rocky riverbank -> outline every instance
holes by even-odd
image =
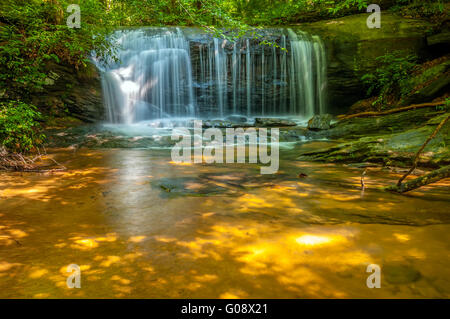
[[[432,133],[436,127],[449,113],[444,110],[437,110],[434,108],[415,110],[384,116],[368,118],[355,118],[338,122],[330,130],[319,132],[308,132],[308,137],[317,138],[346,139],[336,145],[311,152],[306,152],[298,159],[307,160],[317,160],[331,162],[352,163],[367,162],[378,163],[388,166],[411,166],[414,155]],[[435,168],[450,164],[450,126],[446,125],[426,147],[418,162],[419,166]]]
[[[359,117],[338,121],[330,125],[330,129],[319,129],[309,128],[292,120],[271,118],[251,120],[244,122],[233,122],[225,120],[204,121],[204,129],[208,128],[211,123],[216,123],[218,127],[222,129],[225,137],[225,127],[280,127],[280,143],[287,142],[297,143],[296,149],[301,153],[297,160],[305,160],[341,163],[357,163],[366,162],[375,163],[387,166],[398,166],[403,167],[410,166],[415,153],[430,135],[443,118],[449,114],[448,109],[433,106],[380,116],[370,117]],[[93,124],[73,127],[68,129],[57,128],[48,130],[48,147],[68,147],[76,149],[83,147],[90,148],[171,148],[176,142],[171,139],[172,129],[185,125],[192,128],[192,120],[186,123],[173,123],[169,125],[155,122],[130,126]],[[426,167],[435,168],[450,164],[450,126],[446,125],[426,147],[419,161],[419,167]],[[334,143],[324,143],[322,149],[315,148],[312,152],[306,145],[317,140],[327,140]],[[330,116],[324,116],[327,120],[329,125]]]

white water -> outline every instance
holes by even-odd
[[[107,120],[112,123],[133,123],[145,120],[178,117],[222,117],[232,114],[240,114],[248,116],[281,116],[286,115],[308,117],[314,114],[326,112],[326,62],[324,46],[318,37],[287,30],[287,37],[282,29],[277,42],[288,50],[261,45],[249,38],[242,39],[234,43],[223,39],[211,38],[199,32],[198,39],[186,36],[180,28],[146,28],[142,29],[116,31],[115,36],[120,47],[117,53],[120,62],[112,62],[105,69],[98,65],[102,72],[102,81],[104,101],[107,112]]]

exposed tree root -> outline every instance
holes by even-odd
[[[18,153],[12,153],[8,152],[5,148],[0,146],[0,170],[20,171],[25,172],[45,172],[62,171],[67,169],[65,167],[54,160],[55,159],[50,158],[50,160],[54,162],[57,167],[52,168],[44,167],[39,166],[36,162],[41,159],[43,155],[38,150],[39,154],[35,156],[28,156]]]

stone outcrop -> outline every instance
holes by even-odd
[[[321,135],[316,134],[315,138],[323,137],[346,138],[346,141],[318,150],[304,152],[299,159],[306,160],[316,160],[330,162],[341,162],[348,163],[373,162],[391,166],[411,166],[414,155],[432,133],[443,117],[448,116],[448,112],[431,108],[426,108],[377,117],[363,118],[355,118],[338,122],[331,130],[323,131]],[[430,143],[426,147],[419,161],[419,166],[428,167],[439,167],[450,164],[450,150],[447,146],[450,142],[450,125],[446,124]]]
[[[429,22],[415,19],[408,19],[386,12],[381,12],[381,29],[369,29],[365,23],[369,14],[365,13],[332,20],[303,24],[297,27],[320,36],[326,45],[328,68],[329,111],[335,114],[340,113],[345,113],[351,105],[365,97],[366,90],[360,80],[361,76],[375,70],[377,66],[376,58],[394,50],[407,50],[421,57],[428,56],[427,32],[432,28]]]
[[[104,119],[104,109],[102,100],[101,81],[98,72],[94,66],[89,64],[82,72],[76,72],[70,67],[54,64],[47,65],[48,72],[48,76],[45,80],[44,89],[37,94],[33,95],[33,103],[41,109],[49,110],[53,113],[64,110],[72,116],[77,118],[85,122],[94,122]]]
[[[439,97],[445,93],[450,92],[450,60],[447,60],[442,63],[440,63],[424,71],[410,80],[412,86],[415,88],[411,94],[404,98],[401,104],[404,105],[417,104],[427,102]]]

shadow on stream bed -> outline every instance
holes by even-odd
[[[448,258],[447,254],[449,234],[448,193],[450,183],[445,181],[425,187],[406,196],[379,191],[377,187],[394,182],[400,176],[378,167],[368,168],[365,193],[359,189],[361,168],[340,165],[294,161],[296,150],[281,151],[280,171],[277,175],[262,176],[256,164],[208,165],[178,165],[171,163],[169,150],[55,150],[55,159],[67,167],[68,171],[43,174],[1,173],[0,190],[0,297],[75,297],[222,298],[227,297],[254,298],[429,297],[450,297]],[[373,263],[382,266],[382,289],[366,288],[366,266]],[[73,263],[81,266],[82,289],[68,289],[66,267]]]

